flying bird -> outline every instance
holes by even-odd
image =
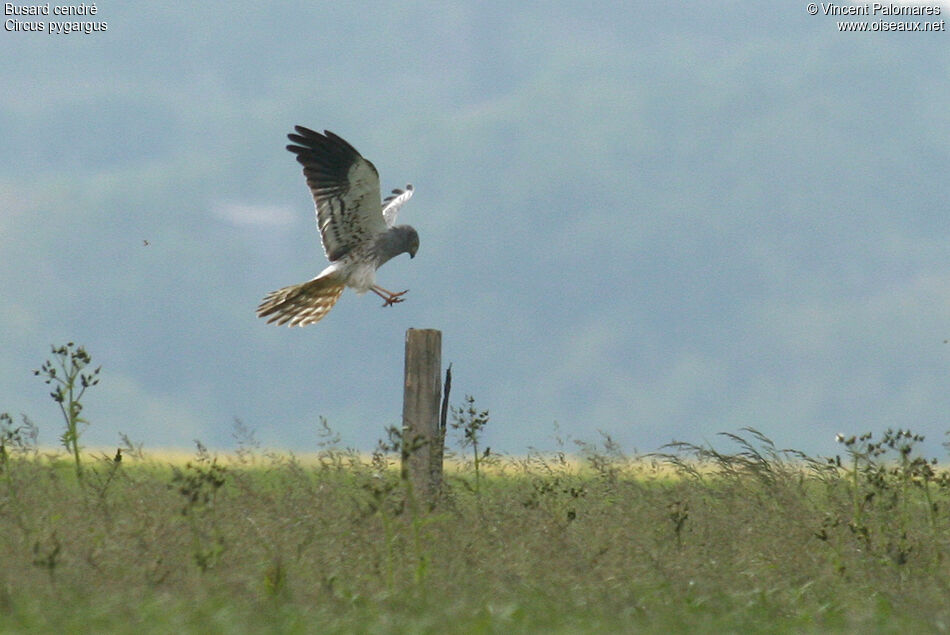
[[[375,284],[375,271],[395,256],[406,253],[414,257],[420,245],[417,231],[408,225],[395,225],[397,212],[413,194],[413,186],[392,190],[392,194],[381,201],[379,177],[375,166],[342,138],[327,130],[322,134],[301,126],[295,126],[295,132],[288,135],[292,144],[286,146],[303,166],[303,172],[315,202],[317,221],[325,253],[331,264],[310,281],[273,291],[264,298],[257,310],[257,315],[279,325],[302,326],[319,322],[338,300],[345,287],[349,286],[359,294],[371,291],[383,298],[385,307],[400,302],[408,290],[394,293]]]

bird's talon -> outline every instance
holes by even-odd
[[[403,302],[404,298],[400,297],[408,292],[408,290],[404,290],[404,291],[392,294],[387,298],[382,306],[385,307],[391,306],[397,303]]]

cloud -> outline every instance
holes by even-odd
[[[296,215],[289,207],[270,205],[260,205],[236,202],[218,202],[212,206],[212,214],[217,218],[229,224],[239,227],[284,227],[292,225],[295,221]]]
[[[146,447],[180,447],[194,439],[207,439],[214,426],[214,418],[208,410],[196,405],[198,401],[193,394],[163,394],[131,377],[120,373],[108,373],[104,372],[104,380],[110,394],[98,398],[106,401],[89,408],[98,416],[89,429],[89,440],[95,445],[107,445],[116,441],[119,433],[125,433],[135,442],[147,441]]]

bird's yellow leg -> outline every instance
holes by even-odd
[[[408,290],[396,293],[390,291],[375,284],[371,289],[372,291],[385,300],[383,307],[390,306],[405,300],[400,296],[402,296],[408,292]]]

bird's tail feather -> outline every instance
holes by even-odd
[[[276,322],[277,325],[302,326],[318,322],[329,312],[344,290],[344,284],[331,276],[324,276],[296,285],[286,287],[269,293],[263,300],[257,310],[257,315],[262,318],[269,316],[268,323]]]

